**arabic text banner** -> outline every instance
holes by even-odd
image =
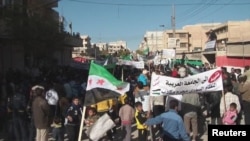
[[[215,91],[219,91],[223,90],[222,75],[221,68],[217,68],[209,71],[190,76],[183,78],[176,78],[158,75],[157,76],[154,72],[152,75],[151,80],[151,85],[150,94],[151,96],[168,95],[175,95],[191,93],[208,92]]]
[[[136,61],[122,60],[118,60],[120,61],[116,64],[121,65],[127,65],[132,66],[139,69],[143,69],[144,67],[144,61]]]

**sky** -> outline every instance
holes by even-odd
[[[89,35],[91,39],[91,43],[105,42],[105,43],[122,40],[127,42],[127,47],[132,50],[136,50],[143,39],[144,34],[148,31],[160,31],[173,28],[171,26],[171,17],[173,13],[173,5],[174,5],[176,21],[176,29],[180,29],[184,26],[202,23],[224,23],[228,21],[250,20],[250,0],[60,0],[58,8],[55,9],[65,18],[65,30],[70,32],[69,25],[71,22],[73,32],[78,32],[82,35]],[[164,27],[160,26],[164,24]]]

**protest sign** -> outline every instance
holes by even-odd
[[[135,61],[123,60],[119,60],[118,65],[125,65],[132,66],[138,69],[144,69],[144,61]]]
[[[151,79],[151,87],[150,94],[151,96],[168,95],[175,95],[191,93],[209,92],[214,91],[219,91],[223,90],[222,75],[221,68],[217,68],[212,70],[201,73],[183,78],[176,78],[158,75],[154,74],[153,72]]]
[[[214,48],[216,43],[216,40],[212,40],[214,41],[210,41],[206,43],[205,48],[206,49]]]
[[[89,136],[92,141],[97,141],[102,137],[104,136],[107,131],[114,127],[115,127],[115,123],[113,121],[107,113],[106,113],[102,116],[94,123],[89,132]]]

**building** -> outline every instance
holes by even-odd
[[[87,49],[91,48],[91,38],[87,35],[83,35],[81,36],[80,36],[82,40],[82,46],[78,47],[74,47],[72,52],[72,56],[73,58],[76,57],[82,56],[86,55],[87,51]]]
[[[0,67],[2,72],[6,72],[10,68],[22,70],[27,67],[37,67],[40,65],[51,65],[55,64],[64,65],[69,65],[72,59],[71,54],[73,46],[81,46],[81,40],[78,36],[69,34],[62,30],[63,22],[59,20],[60,18],[59,14],[55,9],[58,5],[58,1],[56,0],[35,1],[11,0],[0,0],[0,5],[1,9],[0,16]],[[15,20],[20,21],[15,23],[15,26],[19,26],[27,28],[28,33],[21,34],[20,36],[24,36],[24,39],[31,39],[26,37],[35,37],[30,40],[23,40],[22,38],[18,38],[9,32],[8,29],[12,29],[11,25],[8,24],[6,19],[11,19],[11,17],[6,14],[5,11],[12,12],[14,6],[16,6],[17,4],[19,9],[20,7],[26,12],[16,12],[21,15],[14,17]],[[35,22],[34,20],[32,21],[30,17],[34,17],[48,20],[41,22],[37,22],[41,25],[47,25],[47,23],[51,21],[52,26],[45,29],[53,29],[38,35],[38,32],[34,32],[33,28],[40,27],[36,24],[29,24],[29,26],[22,25],[24,16],[31,21],[28,22]],[[43,39],[49,38],[45,35],[51,35],[50,37],[54,36],[60,37],[60,39],[54,39],[54,37],[52,42],[51,38],[44,40],[40,40]],[[54,47],[53,50],[50,47],[51,43],[46,41],[51,41]],[[17,28],[21,30],[24,30],[24,28]],[[43,29],[38,28],[39,32]],[[53,32],[53,35],[49,32]],[[26,8],[25,10],[22,8]],[[33,27],[32,29],[29,27]],[[58,40],[59,42],[55,42]]]
[[[147,48],[149,48],[149,51],[154,52],[162,50],[164,48],[163,41],[163,31],[147,31],[144,36],[144,38],[140,45],[139,46],[140,49],[143,50]]]
[[[248,20],[246,21],[229,21],[225,23],[219,25],[213,28],[213,29],[217,36],[215,51],[206,51],[202,53],[207,59],[208,60],[210,64],[214,64],[217,66],[228,66],[243,67],[247,65],[250,65],[250,33],[246,31],[250,30],[250,21]]]
[[[96,47],[98,47],[100,51],[103,51],[108,50],[108,43],[104,43],[100,42],[101,43],[96,43]]]
[[[113,54],[121,50],[129,49],[127,47],[127,43],[124,41],[116,41],[114,42],[109,42],[108,45],[108,52],[109,54]]]
[[[202,51],[205,47],[205,42],[206,42],[208,38],[207,37],[206,32],[218,25],[222,23],[203,23],[205,24],[200,24],[190,25],[184,26],[183,29],[188,32],[190,36],[189,37],[189,50],[190,52],[197,51]]]

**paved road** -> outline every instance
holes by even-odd
[[[132,141],[137,141],[137,139],[138,133],[136,129],[136,125],[134,124],[132,127]],[[121,135],[120,135],[121,133],[120,128],[117,128],[117,133],[115,137],[114,141],[121,141]],[[206,131],[204,131],[203,134],[200,135],[199,140],[196,141],[206,141],[208,140],[207,137]],[[89,141],[89,140],[84,132],[87,129],[84,129],[83,132],[82,141]],[[0,141],[6,141],[3,139],[3,135],[1,134],[0,134]],[[67,136],[65,133],[65,140],[63,141],[68,141]],[[51,138],[49,138],[49,141],[53,141],[53,139]],[[148,141],[150,141],[150,135],[148,138]],[[108,141],[107,139],[103,139],[103,141]]]

